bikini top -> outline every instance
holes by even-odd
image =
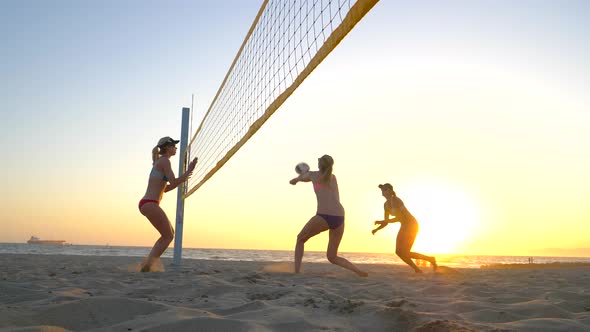
[[[322,188],[325,188],[329,190],[333,190],[329,183],[319,182],[319,181],[317,182],[313,182],[313,187],[314,191],[317,191]],[[335,178],[334,174],[333,177]]]
[[[397,219],[398,217],[400,221],[400,222],[404,222],[407,220],[415,220],[414,216],[409,212],[405,206],[405,205],[401,199],[397,197],[394,198],[394,199],[388,207],[387,201],[385,204],[384,204],[390,215],[395,215]],[[399,211],[399,215],[394,214],[396,209]]]
[[[158,170],[154,167],[153,167],[150,173],[150,177],[153,177],[161,179],[164,181],[168,181],[168,178],[164,175]]]
[[[400,211],[398,212],[404,213],[406,209],[404,204],[402,200],[397,197],[396,197],[391,201],[391,205],[386,202],[384,204],[385,206],[389,211],[392,216],[394,211],[395,212],[396,209]]]

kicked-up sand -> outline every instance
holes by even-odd
[[[555,269],[520,268],[516,269],[453,269],[442,266],[436,273],[424,267],[425,274],[414,274],[409,267],[400,265],[360,265],[369,272],[369,278],[360,278],[351,272],[327,263],[303,263],[304,272],[299,275],[291,274],[292,263],[241,262],[202,260],[184,260],[181,267],[174,268],[166,258],[163,262],[164,272],[141,273],[137,271],[140,258],[130,257],[65,256],[2,254],[0,258],[0,331],[318,331],[590,331],[590,268],[586,266]]]

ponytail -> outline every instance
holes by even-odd
[[[159,157],[159,149],[157,146],[152,149],[152,155],[153,165]]]
[[[332,176],[333,166],[331,165],[325,168],[326,169],[321,170],[322,174],[320,181],[324,183],[330,183],[331,178]]]
[[[320,163],[320,170],[322,174],[321,173],[320,181],[323,183],[330,183],[332,175],[333,167],[334,162],[332,157],[328,155],[324,155],[319,159],[323,161],[323,163]]]

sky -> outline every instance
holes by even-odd
[[[396,223],[371,236],[373,221],[383,218],[383,199],[377,185],[389,181],[421,224],[414,250],[425,253],[527,255],[545,248],[590,248],[590,230],[590,112],[588,90],[590,79],[590,4],[586,1],[456,1],[380,1],[282,106],[218,173],[186,200],[183,241],[186,248],[294,249],[297,233],[315,213],[316,201],[310,183],[289,185],[296,164],[303,161],[315,168],[318,156],[331,154],[346,215],[346,230],[339,250],[349,252],[395,252]],[[145,192],[151,164],[151,150],[161,136],[180,137],[181,107],[190,107],[193,93],[195,102],[192,127],[197,127],[218,89],[259,8],[261,1],[0,1],[0,142],[4,148],[0,171],[4,184],[0,196],[0,242],[24,242],[32,235],[77,244],[151,246],[159,235],[136,207]],[[161,205],[174,225],[176,194],[167,192]],[[326,250],[327,233],[308,240],[306,250]]]

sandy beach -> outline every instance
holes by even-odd
[[[135,272],[140,259],[135,257],[114,257],[2,254],[0,258],[0,331],[81,331],[86,330],[109,331],[590,331],[590,267],[578,267],[555,269],[454,269],[441,267],[438,273],[413,274],[408,267],[399,265],[363,265],[370,274],[369,278],[360,278],[345,270],[327,263],[304,263],[304,273],[300,275],[288,273],[291,263],[240,262],[205,260],[184,260],[181,268],[170,266],[170,260],[164,260],[165,272],[141,273]]]

